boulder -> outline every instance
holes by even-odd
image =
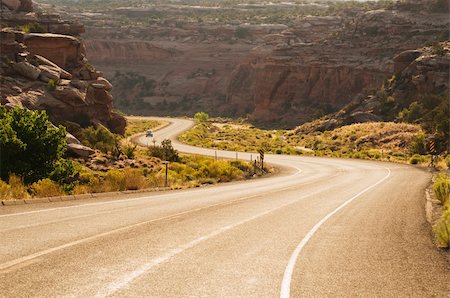
[[[37,55],[42,56],[56,64],[63,69],[70,69],[77,66],[81,58],[82,53],[80,40],[72,36],[47,33],[30,33],[25,35],[24,42],[29,52],[33,55]]]
[[[1,3],[11,10],[16,11],[20,8],[21,4],[21,1],[19,0],[1,0]]]
[[[55,69],[48,66],[40,65],[39,68],[41,70],[40,79],[45,82],[50,82],[48,81],[53,80],[55,83],[59,81],[60,79],[60,73]]]
[[[71,153],[77,156],[86,158],[95,153],[95,152],[93,149],[83,145],[79,144],[71,143],[72,144],[67,144],[67,150]]]
[[[72,80],[71,80],[70,84],[76,88],[84,92],[87,88],[88,87],[88,83],[84,81],[76,79]]]
[[[63,69],[56,64],[49,60],[39,55],[34,55],[34,57],[33,57],[40,65],[44,65],[48,67],[50,69],[52,69],[59,72],[60,73],[60,77],[64,79],[71,79],[72,77],[72,75],[68,72]]]
[[[32,80],[37,80],[40,74],[41,74],[41,70],[33,65],[29,63],[24,61],[24,62],[13,63],[12,67],[14,71],[23,76]]]
[[[112,85],[108,80],[102,77],[98,77],[97,80],[90,84],[94,87],[98,88],[102,88],[108,91],[111,91],[113,86]]]
[[[56,98],[61,101],[73,107],[78,107],[87,106],[84,94],[79,91],[78,89],[68,86],[60,86],[56,87],[52,94]]]
[[[66,140],[67,144],[81,144],[81,143],[76,137],[69,133],[67,133],[66,136]]]

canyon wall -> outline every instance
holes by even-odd
[[[76,135],[81,127],[100,124],[105,126],[115,133],[123,134],[126,123],[125,118],[113,111],[113,99],[111,93],[112,85],[86,60],[84,42],[77,36],[85,30],[77,24],[62,21],[58,17],[12,10],[6,6],[2,6],[2,28],[0,32],[0,49],[2,57],[0,67],[0,103],[8,108],[17,107],[23,107],[34,110],[45,110],[53,123],[65,125],[69,131]],[[76,32],[75,36],[64,34],[57,34],[61,28],[66,28],[68,32]],[[34,30],[45,31],[50,28],[55,28],[56,32],[33,33],[28,28]],[[22,23],[33,24],[21,30],[13,29],[19,27]]]
[[[89,58],[104,69],[106,74],[118,86],[114,91],[121,108],[132,113],[155,115],[191,115],[200,110],[205,111],[214,116],[247,117],[254,122],[268,126],[291,127],[338,110],[368,90],[379,87],[382,82],[391,78],[395,73],[393,58],[403,51],[416,48],[436,40],[448,39],[448,17],[446,13],[427,9],[408,1],[382,9],[364,11],[363,7],[341,10],[327,16],[305,16],[299,17],[287,25],[271,24],[252,25],[248,24],[231,25],[202,22],[156,21],[146,26],[138,25],[118,28],[106,15],[99,17],[98,24],[107,24],[102,27],[88,26],[86,34],[87,53]]]

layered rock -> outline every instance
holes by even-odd
[[[400,119],[402,110],[410,108],[413,103],[423,106],[422,112],[427,112],[435,108],[440,104],[439,97],[449,96],[449,83],[448,76],[450,72],[450,42],[446,41],[432,46],[402,52],[393,58],[394,62],[395,75],[370,95],[358,97],[341,110],[317,120],[301,125],[296,129],[297,133],[308,133],[329,130],[345,125],[364,122],[402,120],[415,120],[413,119]]]
[[[338,110],[350,102],[358,95],[371,88],[378,87],[381,83],[406,66],[409,58],[418,54],[413,52],[405,53],[394,62],[393,57],[403,51],[420,46],[429,41],[445,37],[448,33],[448,17],[444,14],[421,14],[393,9],[360,12],[356,17],[344,19],[334,18],[329,20],[332,27],[341,24],[342,29],[318,41],[304,42],[292,42],[293,37],[297,36],[295,29],[281,33],[277,38],[278,45],[255,48],[248,59],[239,65],[234,72],[228,90],[227,106],[222,110],[225,115],[241,116],[248,115],[252,121],[283,124],[288,127],[300,123],[312,120],[319,116]],[[358,119],[375,119],[369,115],[354,115]],[[304,29],[310,27],[306,21]],[[326,24],[326,18],[321,20]]]
[[[107,80],[101,77],[102,74],[88,63],[84,53],[84,46],[80,39],[72,36],[48,33],[25,33],[4,28],[0,33],[1,40],[0,47],[2,55],[2,62],[0,70],[1,80],[1,104],[5,105],[25,107],[31,109],[46,110],[50,118],[54,123],[63,124],[71,123],[68,127],[69,131],[81,126],[99,123],[105,125],[114,132],[123,134],[126,122],[123,117],[113,112],[111,90],[112,86]]]

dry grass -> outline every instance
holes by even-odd
[[[22,178],[13,174],[14,175],[10,175],[8,182],[8,183],[10,187],[10,195],[11,195],[10,199],[26,199],[30,197],[29,193],[27,192],[27,188],[24,184]]]
[[[157,128],[168,124],[164,121],[154,120],[144,120],[137,118],[127,118],[127,123],[125,135],[127,137],[140,133],[144,132],[149,129],[153,130]]]
[[[64,193],[60,186],[55,182],[47,178],[34,183],[30,186],[30,190],[34,197],[47,197],[58,196],[64,194]]]
[[[331,131],[309,133],[311,134],[295,134],[294,131],[257,129],[249,124],[233,123],[210,123],[198,125],[181,136],[180,140],[188,144],[210,148],[237,151],[250,151],[254,152],[262,148],[268,153],[283,154],[302,154],[320,156],[347,157],[356,158],[389,160],[407,162],[412,154],[411,149],[413,143],[423,132],[418,125],[388,122],[377,122],[375,123],[365,123],[348,125]],[[427,162],[426,158],[422,157],[417,162]]]
[[[450,177],[445,174],[439,174],[436,178],[433,187],[433,191],[436,197],[441,203],[443,208],[443,212],[440,218],[437,222],[433,227],[433,228],[438,246],[446,248],[450,246]]]

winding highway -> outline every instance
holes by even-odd
[[[266,155],[266,161],[280,168],[280,173],[259,179],[177,191],[107,195],[100,198],[42,204],[0,207],[0,297],[355,297],[450,297],[450,270],[449,253],[434,248],[430,228],[425,219],[424,190],[431,178],[428,172],[411,166],[369,161],[275,155]],[[171,124],[155,133],[157,142],[170,137],[178,151],[236,159],[236,152],[217,151],[184,145],[176,141],[175,136],[193,125],[190,120],[170,119]],[[239,158],[249,160],[257,154],[238,153]],[[149,141],[143,136],[138,141],[145,145]]]

